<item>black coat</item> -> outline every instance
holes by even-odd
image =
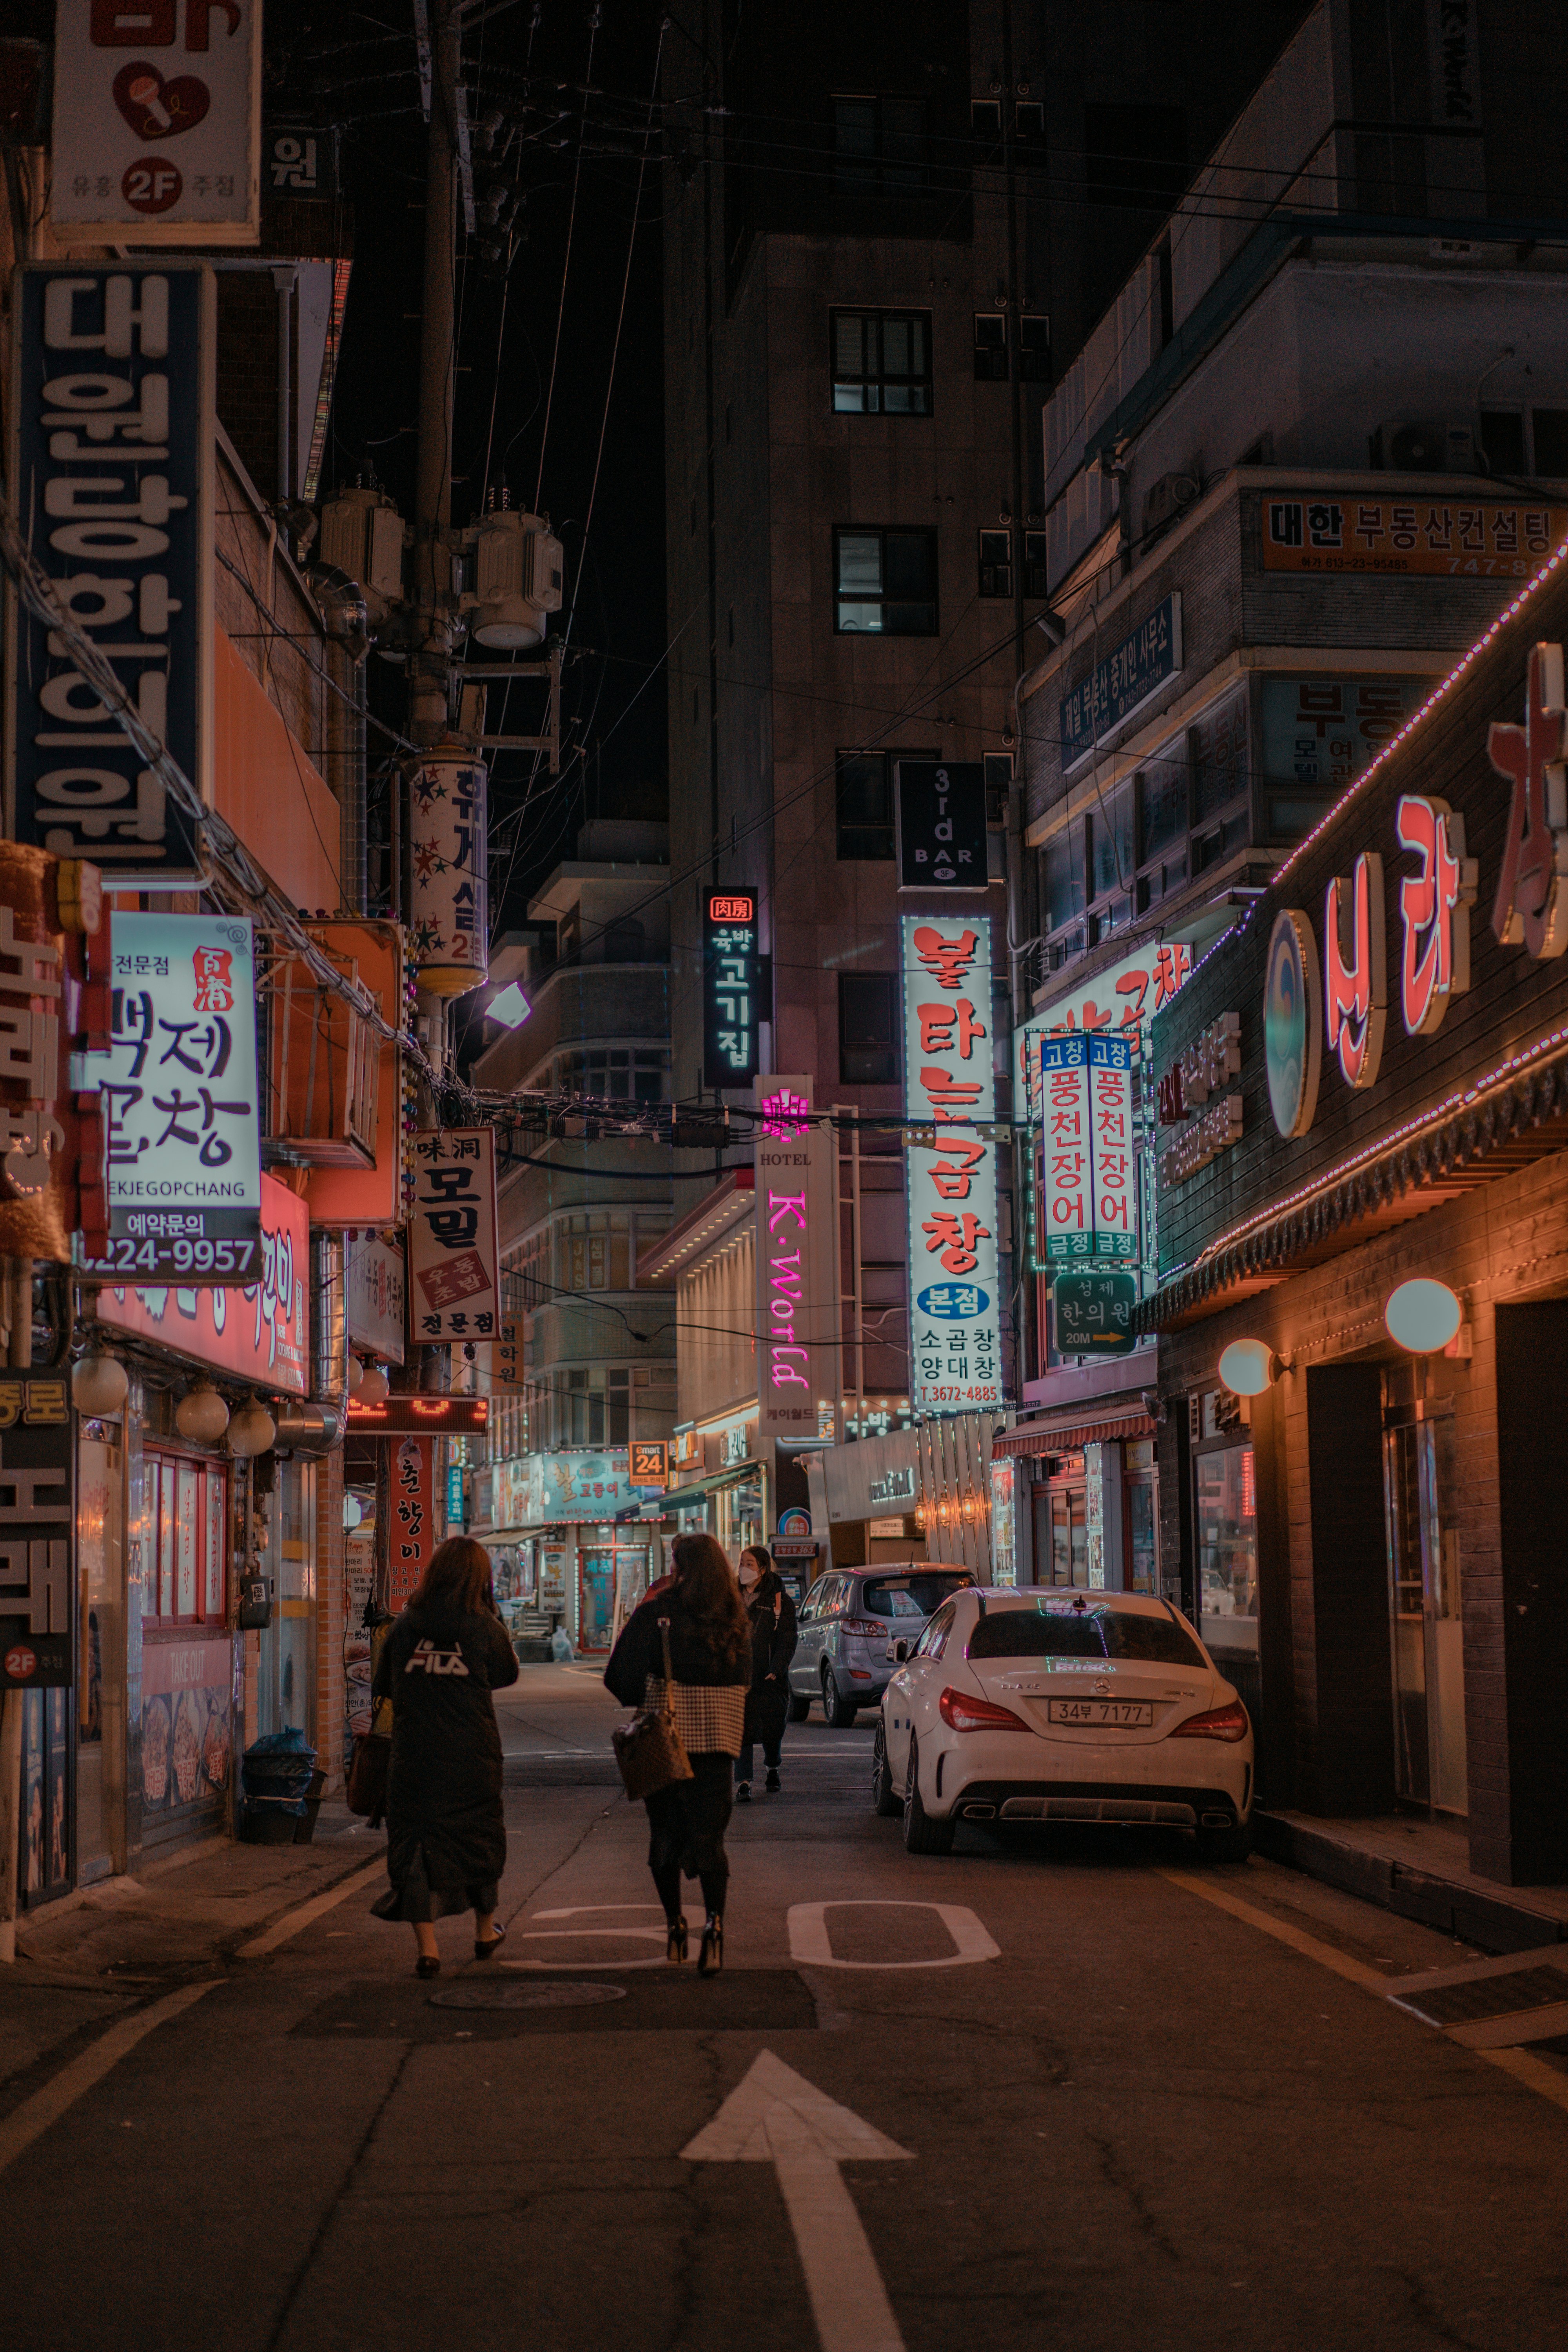
[[[690,1621],[671,1581],[666,1579],[654,1587],[626,1623],[604,1673],[604,1684],[622,1704],[636,1707],[642,1704],[648,1676],[664,1675],[659,1618],[668,1618],[674,1680],[689,1686],[710,1687],[747,1683],[749,1671],[746,1651],[730,1652],[713,1649],[705,1633]]]
[[[792,1597],[775,1572],[770,1570],[753,1589],[746,1602],[752,1627],[752,1690],[762,1690],[771,1675],[781,1687],[797,1643],[796,1611]]]
[[[449,1613],[411,1603],[390,1628],[376,1667],[373,1692],[392,1701],[393,1722],[387,1798],[388,1867],[394,1887],[400,1885],[423,1847],[426,1877],[433,1889],[462,1889],[499,1880],[505,1867],[506,1843],[502,1799],[502,1752],[490,1692],[517,1682],[520,1666],[510,1639],[495,1615]]]

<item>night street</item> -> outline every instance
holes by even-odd
[[[532,1669],[500,1701],[509,1778],[506,1965],[470,1962],[464,1921],[445,1924],[440,1982],[416,1982],[409,1931],[371,1919],[363,1885],[257,1960],[236,1957],[236,1935],[166,1973],[78,1999],[78,2030],[0,2093],[5,2154],[88,2034],[184,1985],[213,1988],[151,2033],[11,2162],[3,2188],[12,2243],[52,2242],[56,2260],[9,2266],[6,2344],[25,2352],[73,2341],[89,2309],[100,2352],[182,2339],[233,2347],[424,2347],[450,2339],[596,2352],[792,2352],[815,2341],[806,2285],[773,2167],[681,2158],[764,2052],[898,2146],[910,2160],[850,2160],[843,2175],[890,2301],[899,2336],[876,2336],[846,2303],[818,2315],[824,2345],[1036,2347],[1041,2344],[1543,2347],[1560,2339],[1568,2165],[1568,2062],[1544,2054],[1540,2091],[1390,2003],[1399,1979],[1479,1956],[1268,1863],[1197,1871],[1183,1844],[1138,1832],[1044,1833],[1007,1847],[966,1832],[951,1859],[914,1860],[865,1801],[870,1729],[791,1728],[782,1795],[736,1812],[727,1972],[712,1984],[665,1968],[642,1861],[643,1822],[615,1786],[606,1739],[616,1711],[588,1667]],[[74,1948],[109,1903],[46,1923],[1,1995],[5,2020],[49,2006],[68,2037]],[[602,1995],[591,2006],[507,2007],[566,1985]],[[837,1966],[805,1961],[826,1904]],[[995,1957],[952,1966],[958,1927]],[[822,2277],[834,2301],[855,2289],[827,2249]],[[91,1969],[112,1956],[97,1930]]]

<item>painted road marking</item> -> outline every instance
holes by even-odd
[[[839,2168],[846,2161],[912,2160],[912,2156],[765,2050],[713,2118],[680,2152],[686,2161],[773,2161],[793,2229],[823,2352],[904,2352],[904,2345],[866,2233]]]
[[[239,1948],[236,1956],[243,1960],[266,1956],[301,1932],[304,1927],[353,1893],[385,1875],[386,1864],[383,1855],[349,1877],[286,1915],[265,1932]]]
[[[0,2123],[0,2173],[7,2168],[82,2096],[106,2076],[147,2034],[195,2003],[223,1979],[212,1979],[180,1989],[111,2027]]]
[[[1170,1882],[1264,1932],[1365,1990],[1373,1990],[1391,2006],[1401,2006],[1395,1993],[1409,1982],[1428,1982],[1432,1974],[1448,1975],[1449,1971],[1429,1972],[1426,1977],[1409,1980],[1391,1978],[1192,1874],[1167,1870],[1160,1874]],[[1523,2048],[1474,2048],[1474,2055],[1496,2066],[1568,2113],[1568,2077]]]
[[[794,1905],[789,1907],[787,1920],[791,1956],[795,1961],[818,1966],[860,1969],[921,1969],[974,1964],[1001,1957],[1000,1950],[974,1913],[965,1906],[876,1899]],[[826,1921],[828,1910],[871,1909],[929,1910],[938,1915],[955,1946],[952,1953],[934,1959],[880,1961],[842,1959],[835,1957]]]
[[[663,1948],[667,1932],[662,1925],[655,1929],[630,1926],[605,1927],[563,1927],[509,1931],[508,1942],[594,1938],[647,1941]],[[607,1959],[559,1961],[538,1958],[501,1960],[500,1966],[520,1970],[548,1970],[551,1974],[611,1966],[625,1969],[643,1969],[666,1966],[662,1954],[659,1958],[619,1960]],[[661,1905],[626,1904],[568,1906],[546,1909],[531,1916],[534,1919],[568,1921],[587,1916],[632,1912],[653,1912],[663,1921]]]

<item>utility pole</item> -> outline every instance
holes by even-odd
[[[414,517],[417,635],[411,665],[410,734],[424,748],[439,742],[447,730],[453,596],[450,548],[452,441],[456,381],[455,289],[458,173],[458,112],[460,101],[462,0],[430,0],[431,81],[416,494]]]

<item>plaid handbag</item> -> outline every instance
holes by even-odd
[[[613,1733],[613,1748],[628,1800],[643,1799],[677,1781],[695,1777],[676,1722],[670,1694],[674,1681],[670,1655],[668,1618],[658,1619],[665,1672],[660,1704],[643,1706],[628,1723]]]

